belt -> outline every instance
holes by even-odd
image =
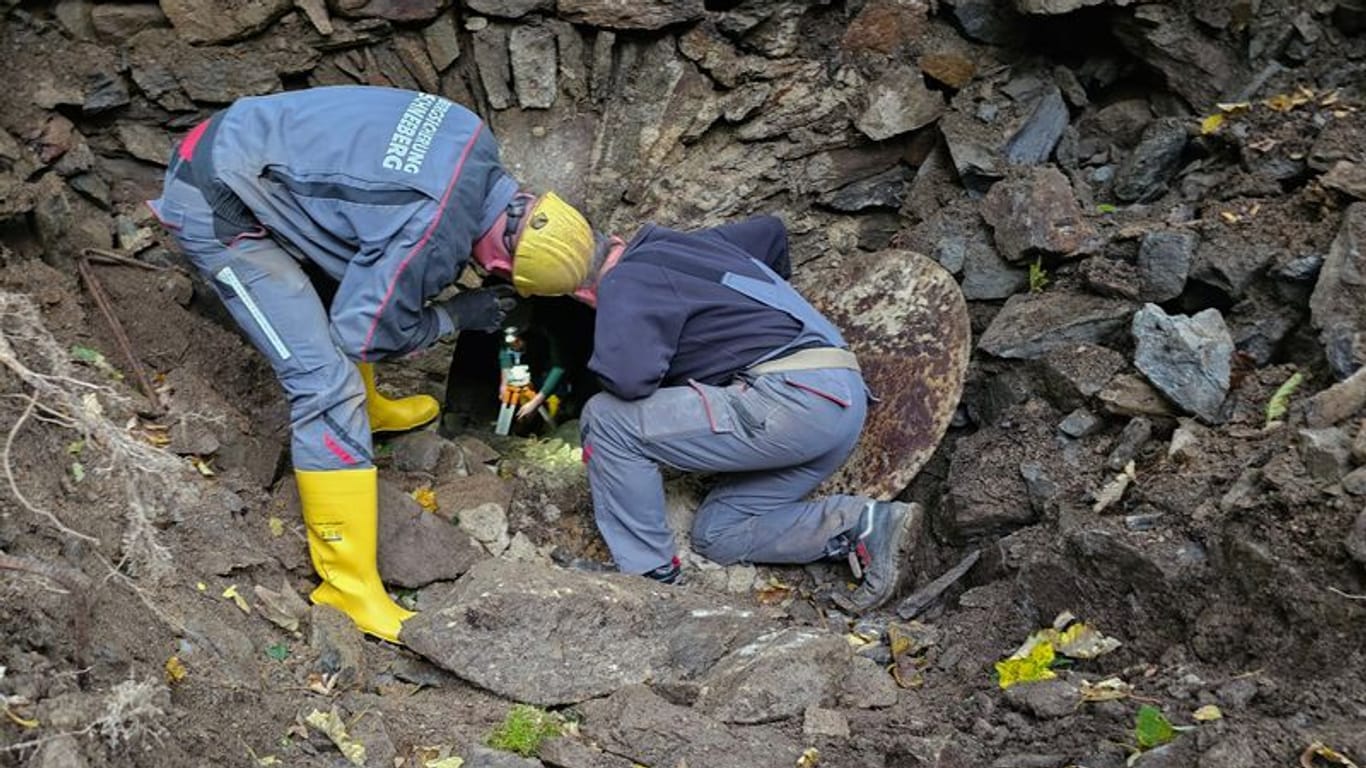
[[[756,376],[782,372],[837,368],[861,371],[855,354],[846,349],[831,347],[814,347],[799,350],[779,358],[759,363],[748,368],[745,373]]]

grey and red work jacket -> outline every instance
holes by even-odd
[[[495,223],[517,191],[519,185],[501,166],[498,145],[482,120],[471,111],[440,96],[388,88],[343,86],[318,88],[239,100],[187,135],[178,148],[179,158],[194,167],[216,215],[222,207],[230,226],[237,203],[252,220],[236,236],[271,236],[296,258],[311,261],[340,283],[330,309],[333,336],[344,354],[364,362],[422,349],[453,328],[447,315],[425,303],[454,281],[469,259],[473,243]]]

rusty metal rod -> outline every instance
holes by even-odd
[[[134,353],[130,342],[122,325],[114,313],[108,297],[102,285],[95,276],[88,257],[84,255],[77,262],[79,273],[92,299],[104,317],[114,336],[116,343],[131,369],[139,386],[157,413],[163,411],[163,406],[155,389],[152,385],[140,360]]]

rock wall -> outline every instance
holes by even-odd
[[[628,233],[645,220],[692,228],[762,211],[780,214],[791,228],[798,283],[820,302],[840,294],[853,267],[905,246],[929,255],[959,278],[979,341],[965,401],[935,477],[957,481],[937,515],[939,531],[960,542],[1027,524],[1047,506],[1037,472],[1014,471],[1053,449],[1001,444],[999,430],[1028,429],[1061,443],[1070,476],[1055,493],[1079,498],[1103,482],[1101,460],[1127,417],[1193,415],[1217,425],[1240,411],[1239,385],[1249,369],[1290,362],[1328,377],[1344,377],[1366,360],[1366,318],[1348,297],[1361,281],[1355,252],[1359,216],[1342,217],[1345,203],[1362,195],[1363,12],[1356,0],[1142,3],[1122,0],[612,1],[606,0],[311,0],[16,3],[8,0],[0,52],[12,77],[0,100],[0,234],[19,255],[40,256],[60,269],[83,247],[115,248],[153,262],[171,260],[140,201],[156,195],[171,142],[205,116],[238,98],[309,86],[366,83],[439,92],[482,113],[501,141],[505,162],[527,185],[560,190],[602,227]],[[953,454],[955,439],[972,434],[973,455]],[[1190,368],[1204,361],[1218,368],[1212,378]]]

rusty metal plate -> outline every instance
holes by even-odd
[[[906,488],[935,451],[947,429],[960,398],[971,349],[971,329],[965,301],[954,278],[934,261],[912,251],[887,250],[869,258],[845,281],[828,291],[810,292],[809,300],[840,328],[860,362],[866,384],[880,401],[872,403],[862,436],[851,457],[817,492],[822,494],[845,493],[890,500]]]

